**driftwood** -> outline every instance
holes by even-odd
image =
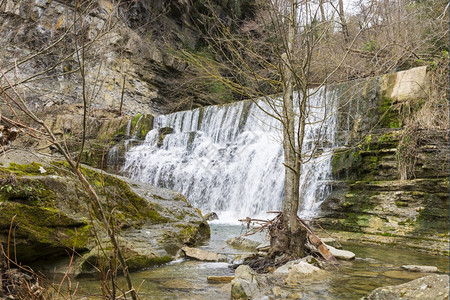
[[[337,266],[339,264],[335,257],[331,253],[325,244],[321,240],[313,231],[310,227],[305,221],[298,217],[297,216],[297,221],[299,225],[306,229],[307,233],[307,237],[309,241],[317,250],[324,259],[331,264]],[[269,211],[266,213],[276,213],[277,215],[276,217],[270,220],[253,219],[248,217],[244,219],[238,220],[241,222],[246,223],[247,228],[249,230],[245,233],[240,236],[249,236],[261,231],[271,225],[281,220],[282,212],[280,211]],[[259,226],[250,229],[250,225],[252,223],[256,224]]]

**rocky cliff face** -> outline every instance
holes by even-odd
[[[193,80],[196,75],[185,62],[177,58],[176,51],[181,48],[197,51],[200,41],[201,24],[205,24],[208,12],[201,1],[159,1],[155,0],[121,1],[120,5],[111,0],[87,1],[77,6],[78,1],[24,0],[8,0],[0,2],[0,40],[2,44],[0,66],[11,82],[25,97],[35,111],[58,113],[67,105],[81,102],[85,97],[93,110],[101,108],[118,112],[123,101],[123,111],[131,114],[161,112],[190,108],[200,105],[221,103],[232,99],[216,96],[222,92],[213,81],[207,89],[208,93],[185,83]],[[215,11],[224,18],[231,16],[248,17],[252,11],[252,1],[240,1],[239,5],[226,2],[214,6]]]
[[[360,91],[360,96],[342,103],[343,110],[339,118],[339,132],[341,148],[336,150],[333,159],[333,170],[336,180],[331,184],[333,192],[322,204],[322,222],[330,229],[348,232],[341,237],[373,242],[395,244],[417,248],[440,253],[448,253],[449,197],[449,184],[448,175],[449,167],[448,130],[423,126],[418,117],[427,101],[431,101],[427,96],[427,78],[425,67],[410,70],[355,84],[351,87]]]

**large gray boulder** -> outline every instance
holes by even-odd
[[[96,265],[100,254],[100,261],[107,262],[114,254],[99,216],[77,177],[72,172],[66,163],[27,151],[13,150],[0,157],[0,240],[4,245],[8,240],[10,224],[14,225],[15,246],[17,259],[25,264],[51,257],[65,256],[73,250],[84,255],[76,264],[78,273],[95,272],[92,264]],[[133,181],[123,177],[111,175],[96,169],[81,166],[81,171],[96,191],[107,215],[115,227],[117,237],[131,270],[169,262],[183,245],[193,245],[209,237],[209,227],[197,210],[191,206],[182,194]]]
[[[449,299],[449,275],[430,275],[400,285],[394,286],[381,287],[376,289],[369,295],[361,299],[364,300],[394,300],[401,299],[405,300],[414,299],[427,299],[440,300]]]

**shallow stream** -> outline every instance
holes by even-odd
[[[401,265],[411,264],[436,266],[442,272],[448,273],[449,269],[448,257],[427,254],[410,249],[403,249],[376,245],[368,245],[353,243],[343,243],[343,248],[354,252],[358,258],[352,261],[343,261],[339,270],[317,281],[311,281],[294,289],[302,295],[302,299],[359,299],[368,294],[377,287],[389,285],[395,285],[427,275],[423,273],[405,271],[400,269]],[[230,299],[230,284],[207,284],[207,276],[233,276],[234,272],[227,263],[210,263],[188,260],[178,260],[160,267],[136,272],[131,275],[142,299],[178,299],[211,300]],[[226,254],[238,254],[243,252],[229,247],[226,243],[227,238],[239,235],[244,229],[240,226],[235,226],[216,224],[211,224],[211,239],[202,246],[203,249]],[[98,281],[94,279],[80,279],[77,296],[88,296],[84,299],[100,299],[100,290]],[[254,236],[250,238],[258,240],[263,238],[262,234]]]

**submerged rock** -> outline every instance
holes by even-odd
[[[264,288],[266,281],[264,275],[259,275],[247,265],[240,265],[235,271],[235,278],[231,282],[232,286],[231,291],[231,299],[257,299],[263,295]]]
[[[236,277],[232,276],[208,276],[207,279],[208,283],[218,283],[220,284],[225,283],[229,283]]]
[[[215,212],[211,212],[209,213],[208,213],[204,216],[205,220],[210,221],[217,220],[219,219],[217,214]]]
[[[376,289],[369,295],[360,300],[391,300],[402,299],[406,300],[413,299],[429,299],[440,300],[449,299],[449,275],[430,275],[400,285],[394,286],[381,287]]]
[[[410,271],[417,272],[429,273],[438,272],[438,268],[434,266],[430,266],[412,265],[404,265],[400,268]]]
[[[52,257],[65,256],[73,250],[84,255],[76,263],[78,273],[94,272],[97,262],[109,263],[110,257],[115,257],[101,221],[88,196],[78,179],[72,172],[67,163],[50,159],[48,157],[23,151],[13,150],[0,158],[0,180],[2,188],[0,192],[0,241],[5,244],[8,240],[10,224],[14,225],[16,257],[20,262],[27,263]],[[209,227],[197,210],[192,207],[181,194],[165,189],[157,188],[122,177],[108,174],[96,169],[81,166],[80,170],[98,194],[104,209],[116,228],[116,235],[127,259],[130,270],[168,262],[184,244],[193,245],[209,237]],[[100,246],[96,244],[96,234],[99,238]]]

